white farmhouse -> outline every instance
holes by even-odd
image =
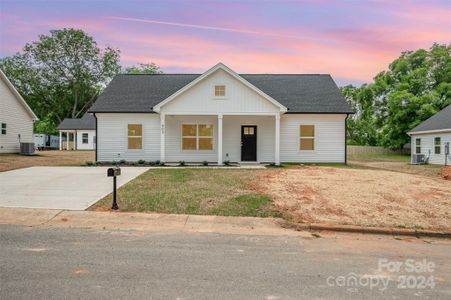
[[[94,150],[96,147],[96,120],[92,114],[87,113],[81,118],[67,118],[62,121],[58,127],[60,137],[59,140],[59,150]],[[63,139],[63,135],[65,135],[65,139]]]
[[[426,163],[444,165],[450,165],[451,163],[450,147],[451,141],[451,105],[448,106],[411,130],[408,134],[410,135],[412,148],[411,153],[411,163]]]
[[[0,153],[15,153],[20,151],[20,143],[33,143],[33,122],[39,119],[37,117],[3,72],[0,69]]]
[[[165,162],[201,162],[206,161],[222,165],[224,161],[265,163],[298,162],[315,162],[346,163],[346,118],[352,112],[330,75],[276,74],[238,74],[220,62],[202,74],[117,75],[89,110],[97,119],[97,142],[96,161],[129,160],[159,160]]]

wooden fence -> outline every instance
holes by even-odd
[[[409,155],[410,153],[410,149],[395,150],[391,150],[383,147],[371,146],[366,146],[348,145],[347,148],[348,155],[354,155],[375,154],[398,154]]]

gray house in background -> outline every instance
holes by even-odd
[[[60,137],[60,141],[59,150],[96,150],[96,122],[95,118],[92,114],[86,113],[82,118],[70,119],[72,118],[67,118],[62,121],[58,127]],[[63,134],[67,138],[63,142]]]
[[[451,105],[448,105],[447,107],[414,128],[408,133],[410,135],[412,148],[411,155],[411,163],[426,163],[444,165],[449,165],[451,160],[450,150],[449,150],[451,142]]]

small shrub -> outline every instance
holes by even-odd
[[[151,166],[155,166],[156,164],[156,162],[154,161],[150,161],[147,163]]]
[[[119,163],[115,160],[113,160],[112,163],[112,165],[117,165]]]
[[[103,162],[97,161],[95,163],[96,166],[102,166],[103,164]]]
[[[185,166],[186,165],[185,161],[181,160],[183,161],[179,161],[179,166]]]
[[[145,160],[140,160],[139,159],[138,164],[142,165],[145,164]]]
[[[94,166],[94,162],[90,161],[86,161],[85,164],[87,166]]]
[[[126,164],[126,160],[124,159],[122,159],[118,162],[123,165]]]
[[[223,165],[230,166],[230,161],[229,160],[225,160],[223,163],[225,164]]]
[[[203,161],[202,164],[204,166],[208,166],[208,161]]]
[[[130,165],[131,166],[135,166],[138,164],[135,162],[130,162],[129,166]]]
[[[156,165],[160,165],[160,160],[156,160],[155,163]]]
[[[161,166],[165,166],[165,162],[162,162],[158,161],[158,164]]]
[[[317,233],[312,233],[311,235],[316,238],[321,238],[321,235]]]

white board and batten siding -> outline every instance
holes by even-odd
[[[131,114],[123,113],[116,113],[112,114],[102,113],[97,113],[97,157],[98,161],[118,161],[122,159],[132,161],[136,161],[141,159],[148,160],[156,160],[160,159],[160,116],[157,114],[147,113],[135,113]],[[128,150],[128,124],[142,124],[143,132],[143,149],[139,150]]]
[[[319,163],[345,163],[345,122],[346,114],[286,114],[281,117],[280,156],[281,162],[296,162]],[[315,125],[315,133],[314,150],[308,151],[300,151],[300,125]]]
[[[192,114],[194,115],[199,114],[238,113],[242,114],[249,113],[257,114],[262,113],[277,113],[280,109],[255,91],[246,86],[241,82],[236,79],[229,74],[222,70],[218,70],[174,99],[161,107],[161,113],[172,114]],[[214,97],[214,91],[215,85],[225,85],[225,97]]]
[[[449,142],[451,148],[451,131],[449,132],[442,132],[422,134],[411,134],[411,155],[416,154],[416,140],[417,138],[421,139],[421,153],[419,154],[424,154],[426,158],[429,157],[429,163],[432,164],[445,165],[445,143]],[[434,140],[437,136],[441,138],[440,145],[440,154],[435,154]],[[447,163],[451,166],[451,156],[449,154]]]
[[[33,119],[30,114],[26,109],[23,104],[21,104],[4,80],[0,80],[0,123],[6,124],[6,134],[0,134],[0,153],[10,153],[19,152],[20,148],[19,137],[20,134],[20,142],[33,143]]]

